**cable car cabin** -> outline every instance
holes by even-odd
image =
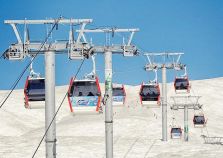
[[[100,101],[101,103],[101,92],[99,82],[97,76],[95,80],[93,79],[75,80],[75,78],[73,78],[71,79],[69,88],[68,93],[68,100],[71,112],[80,111],[85,112],[94,111],[99,112],[99,111],[101,107]]]
[[[35,78],[27,77],[26,83],[25,84],[24,93],[25,107],[27,108],[31,108],[30,102],[45,101],[45,79],[43,78]]]
[[[190,89],[188,77],[176,77],[174,82],[175,92],[188,92],[189,94]]]
[[[179,127],[175,127],[177,126],[171,128],[171,133],[170,131],[171,135],[171,139],[181,139],[182,135],[182,129]]]
[[[141,86],[139,96],[140,94],[140,100],[142,105],[160,105],[160,91],[159,84],[142,84]]]
[[[193,121],[194,125],[194,127],[198,127],[199,128],[200,127],[202,127],[200,128],[205,127],[206,123],[206,121],[204,115],[203,114],[201,115],[194,115]]]
[[[120,86],[113,86],[113,105],[124,105],[125,104],[126,94],[125,90],[124,85]]]

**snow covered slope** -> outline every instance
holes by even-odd
[[[188,157],[205,158],[220,158],[223,154],[223,146],[219,145],[206,145],[201,137],[202,134],[213,136],[223,136],[223,90],[223,78],[215,78],[206,80],[192,81],[192,86],[191,95],[198,95],[202,96],[200,102],[203,106],[204,114],[208,119],[207,128],[202,129],[193,127],[192,119],[194,114],[193,110],[189,110],[189,142],[184,142],[184,140],[171,140],[169,136],[168,142],[163,142],[160,140],[162,135],[161,122],[161,108],[150,108],[142,107],[139,103],[139,99],[138,94],[140,86],[126,86],[127,98],[125,107],[114,107],[114,158],[147,158],[151,157],[160,158]],[[25,109],[23,101],[23,90],[15,90],[4,106],[0,111],[0,158],[16,158],[14,157],[30,158],[34,151],[44,132],[45,126],[44,122],[45,118],[44,108],[40,109]],[[57,117],[57,158],[100,158],[105,157],[105,146],[104,137],[105,133],[104,126],[104,114],[78,114],[74,115],[70,113],[68,103],[66,99]],[[173,114],[179,124],[183,129],[183,110],[173,112],[168,108],[168,125],[171,125]],[[58,107],[69,86],[56,87],[56,102]],[[168,107],[172,103],[169,97],[175,95],[173,85],[171,82],[168,86]],[[45,143],[43,142],[36,156],[37,158],[45,157]],[[0,91],[0,101],[4,96],[7,91]],[[104,89],[103,83],[101,84],[102,91]],[[169,126],[168,132],[171,130]]]

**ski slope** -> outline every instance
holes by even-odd
[[[207,128],[194,128],[192,122],[194,111],[192,110],[189,111],[189,142],[184,142],[183,138],[180,140],[171,140],[169,133],[173,115],[174,115],[179,125],[183,128],[183,111],[180,110],[173,113],[169,108],[171,101],[169,97],[175,95],[174,89],[172,83],[168,84],[168,142],[162,142],[162,123],[161,108],[150,108],[142,107],[139,103],[138,93],[141,86],[125,86],[127,97],[125,107],[114,107],[114,158],[170,158],[183,157],[188,158],[192,157],[201,158],[220,158],[223,154],[223,145],[213,145],[205,144],[201,135],[218,136],[223,136],[223,90],[223,78],[216,78],[212,79],[191,81],[192,86],[191,95],[198,95],[202,96],[200,102],[203,106],[205,117],[208,118]],[[44,108],[38,109],[25,109],[23,101],[23,90],[15,90],[1,110],[0,108],[0,158],[16,158],[14,157],[30,158],[44,133],[45,125],[45,117]],[[105,134],[104,125],[104,114],[71,114],[68,103],[66,99],[57,117],[57,158],[101,158],[105,157],[105,143],[104,138]],[[64,96],[69,86],[56,87],[56,106],[58,107]],[[45,157],[45,142],[44,141],[35,157],[39,158]],[[0,101],[7,92],[8,91],[0,91]],[[103,83],[101,84],[102,92],[104,89]]]

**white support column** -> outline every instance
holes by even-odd
[[[49,52],[45,52],[45,125],[46,131],[49,126],[55,114],[55,52],[51,51],[47,51]],[[45,142],[46,140],[46,158],[56,158],[56,124],[55,120],[54,120],[48,131],[46,135]]]
[[[184,106],[184,140],[187,141],[188,141],[188,131],[189,133],[188,124],[188,106]]]
[[[112,52],[110,51],[106,51],[105,54],[105,94],[106,94],[108,98],[107,99],[105,107],[105,136],[106,154],[106,158],[113,158],[113,115],[112,98]]]
[[[165,64],[163,64],[162,71],[162,141],[167,141],[167,90],[166,75],[166,68]]]

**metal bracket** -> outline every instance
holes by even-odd
[[[96,65],[95,58],[95,54],[93,54],[92,56],[91,54],[92,62],[92,67],[93,67],[91,72],[89,74],[85,75],[85,78],[90,79],[95,79],[96,77]]]
[[[88,58],[89,56],[89,51],[91,50],[91,46],[90,48],[89,44],[85,43],[74,43],[72,44],[71,42],[70,47],[68,50],[68,55],[70,59],[74,60],[78,60],[82,59],[81,60],[85,58]]]
[[[104,94],[104,96],[102,100],[103,105],[106,105],[107,100],[109,97],[109,95],[108,94]]]
[[[36,73],[33,68],[33,61],[32,63],[33,59],[32,57],[30,67],[30,72],[29,77],[34,78],[40,78],[40,76],[41,78],[40,73]]]
[[[136,46],[126,45],[124,45],[123,48],[123,56],[128,57],[136,55],[138,55],[138,50],[137,52]]]

